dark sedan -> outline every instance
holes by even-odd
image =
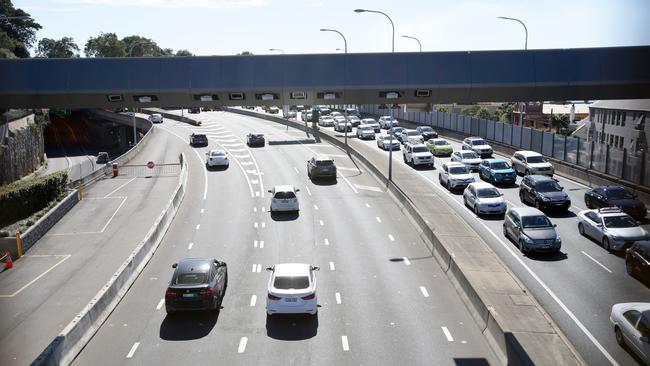
[[[522,203],[533,205],[540,210],[554,210],[567,211],[571,205],[571,202],[568,195],[563,191],[563,187],[559,185],[557,181],[550,177],[541,175],[527,175],[522,180],[519,187],[519,196]]]
[[[225,262],[214,259],[206,258],[186,258],[172,265],[175,270],[165,294],[165,306],[168,315],[180,311],[213,310],[219,310],[226,290],[228,281],[227,266]]]
[[[626,258],[625,260],[627,273],[632,276],[636,276],[643,281],[650,283],[650,241],[638,241],[626,250]]]
[[[259,133],[249,133],[247,136],[247,145],[250,146],[259,146],[264,147],[265,145],[265,138],[263,134]]]
[[[599,186],[585,192],[584,198],[586,206],[591,209],[606,207],[618,207],[627,214],[638,220],[642,219],[647,215],[647,210],[644,204],[630,191],[622,186],[610,185],[608,186]]]
[[[204,134],[198,134],[192,133],[190,136],[189,141],[191,146],[208,146],[209,142],[207,136]]]
[[[416,131],[422,135],[425,142],[433,138],[438,138],[438,133],[430,127],[428,126],[417,126]]]

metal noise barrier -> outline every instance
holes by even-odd
[[[182,153],[179,157],[179,163],[182,167],[177,186],[167,204],[160,214],[147,234],[109,280],[85,307],[42,352],[32,363],[33,366],[52,365],[69,365],[101,326],[118,304],[151,258],[158,247],[171,223],[184,197],[188,178],[187,163]]]

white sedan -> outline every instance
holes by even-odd
[[[645,363],[650,363],[650,303],[620,303],[612,306],[610,318],[615,334],[617,343],[623,347],[627,346],[641,358]]]
[[[468,207],[472,208],[477,215],[484,214],[494,214],[498,215],[505,214],[507,207],[503,194],[491,184],[483,182],[477,182],[473,183],[470,183],[464,191],[463,196],[464,204]]]
[[[315,271],[319,271],[319,267],[314,267],[308,264],[298,263],[282,263],[266,269],[271,272],[267,287],[267,296],[266,309],[267,315],[280,314],[309,314],[314,315],[318,313],[317,294],[317,285]]]
[[[222,150],[214,149],[206,152],[206,167],[224,166],[227,167],[229,166],[229,161],[226,152]]]

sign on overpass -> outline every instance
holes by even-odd
[[[434,103],[489,101],[611,99],[629,99],[650,98],[650,69],[646,64],[650,57],[650,46],[535,50],[399,53],[331,54],[240,56],[50,59],[0,59],[0,108],[41,107],[80,108],[87,107],[106,108],[164,106],[273,105],[326,104]]]

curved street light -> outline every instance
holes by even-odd
[[[347,41],[345,37],[340,31],[333,29],[320,29],[320,31],[325,32],[333,32],[337,33],[343,38],[344,44],[344,48],[346,55],[347,53]]]
[[[410,36],[406,35],[402,35],[403,38],[407,38],[415,40],[418,43],[419,47],[419,51],[422,52],[422,46],[420,41],[415,37]]]
[[[371,13],[375,13],[384,15],[390,22],[392,27],[392,52],[394,52],[394,38],[395,32],[394,25],[392,20],[388,15],[383,12],[374,10],[362,9],[355,9],[354,12],[359,13],[367,12]]]
[[[283,49],[270,48],[269,51],[273,51],[271,52],[275,51],[279,52],[283,54],[286,54],[285,51],[281,50]]]
[[[499,19],[514,21],[520,23],[523,27],[525,31],[525,50],[527,50],[527,45],[528,33],[527,28],[523,21],[520,20],[516,18],[506,17],[504,17],[500,16]],[[518,102],[520,103],[519,108],[519,117],[520,127],[523,132],[523,115],[524,111],[523,110],[524,102]],[[524,135],[522,133],[519,137],[524,138],[520,136]]]

